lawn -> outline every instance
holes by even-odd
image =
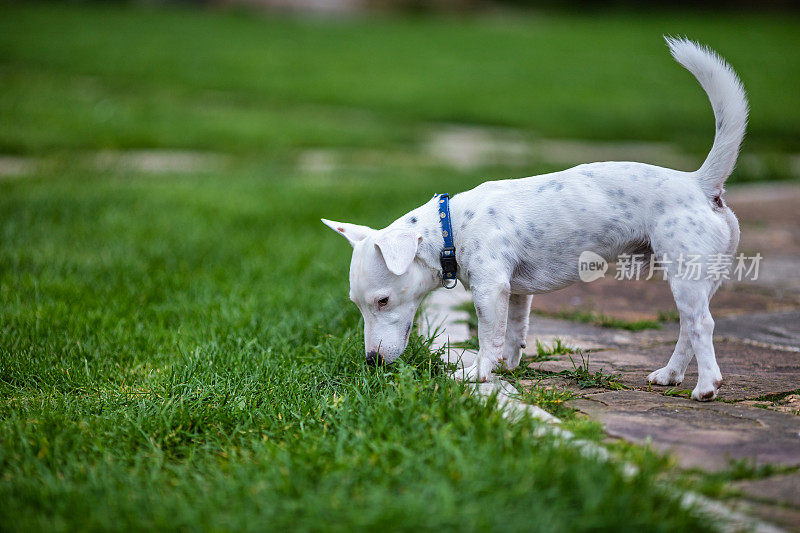
[[[749,93],[752,109],[747,148],[796,150],[800,142],[800,108],[796,91],[787,89],[800,86],[800,17],[794,14],[722,13],[543,14],[448,18],[292,19],[218,13],[52,5],[17,7],[7,3],[0,18],[0,118],[0,151],[21,153],[70,148],[188,147],[232,151],[266,151],[299,146],[383,146],[413,141],[420,128],[430,122],[445,121],[521,127],[546,137],[675,141],[701,155],[708,149],[714,128],[709,105],[697,83],[669,57],[661,34],[684,34],[712,45],[736,67]]]
[[[667,56],[659,35],[666,31],[701,36],[718,46],[740,69],[754,101],[752,145],[775,151],[798,145],[796,94],[778,89],[797,85],[796,20],[778,16],[522,15],[511,18],[390,18],[330,21],[271,18],[240,13],[78,5],[0,5],[0,152],[38,161],[30,176],[0,180],[0,528],[11,531],[96,529],[279,530],[427,529],[478,530],[694,530],[708,526],[654,482],[670,472],[670,465],[646,451],[617,447],[612,452],[639,465],[639,474],[627,478],[616,463],[603,463],[549,439],[534,439],[535,420],[506,421],[493,403],[478,401],[465,386],[448,380],[427,350],[426,339],[415,337],[402,364],[376,370],[365,365],[359,312],[347,299],[347,244],[319,223],[320,216],[382,226],[437,191],[456,192],[509,169],[458,170],[406,157],[432,122],[447,121],[528,128],[541,135],[604,139],[642,138],[679,143],[696,137],[710,144],[711,115],[699,90]],[[212,151],[222,159],[205,170],[157,171],[112,162],[123,152],[143,149]],[[346,163],[320,172],[296,163],[306,149],[372,149],[370,164]],[[601,436],[573,420],[573,427],[598,440]]]

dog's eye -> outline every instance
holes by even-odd
[[[388,295],[387,297],[382,298],[377,302],[378,306],[379,310],[387,305],[388,305],[389,299]]]

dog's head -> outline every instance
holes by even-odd
[[[375,230],[365,226],[331,221],[323,219],[322,222],[347,239],[354,248],[350,268],[350,298],[359,308],[364,319],[365,350],[368,363],[392,362],[400,356],[407,346],[416,311],[423,298],[432,288],[433,275],[416,256],[422,236],[411,230],[391,227],[381,230]]]

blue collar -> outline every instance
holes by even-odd
[[[438,195],[438,203],[439,219],[442,231],[442,235],[444,240],[444,247],[441,252],[440,257],[440,262],[442,267],[443,277],[442,283],[444,287],[450,289],[454,288],[457,283],[456,277],[458,266],[456,261],[455,250],[449,206],[449,195],[445,193]]]

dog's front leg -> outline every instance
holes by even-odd
[[[526,341],[531,311],[532,295],[526,295],[512,294],[509,299],[507,328],[505,338],[505,344],[503,358],[504,365],[509,369],[515,369],[519,364],[523,350],[526,346]]]
[[[482,382],[486,381],[496,365],[503,361],[506,330],[508,315],[510,288],[508,282],[494,282],[473,284],[473,298],[478,319],[479,354],[475,362],[463,370],[463,379],[467,381]]]

